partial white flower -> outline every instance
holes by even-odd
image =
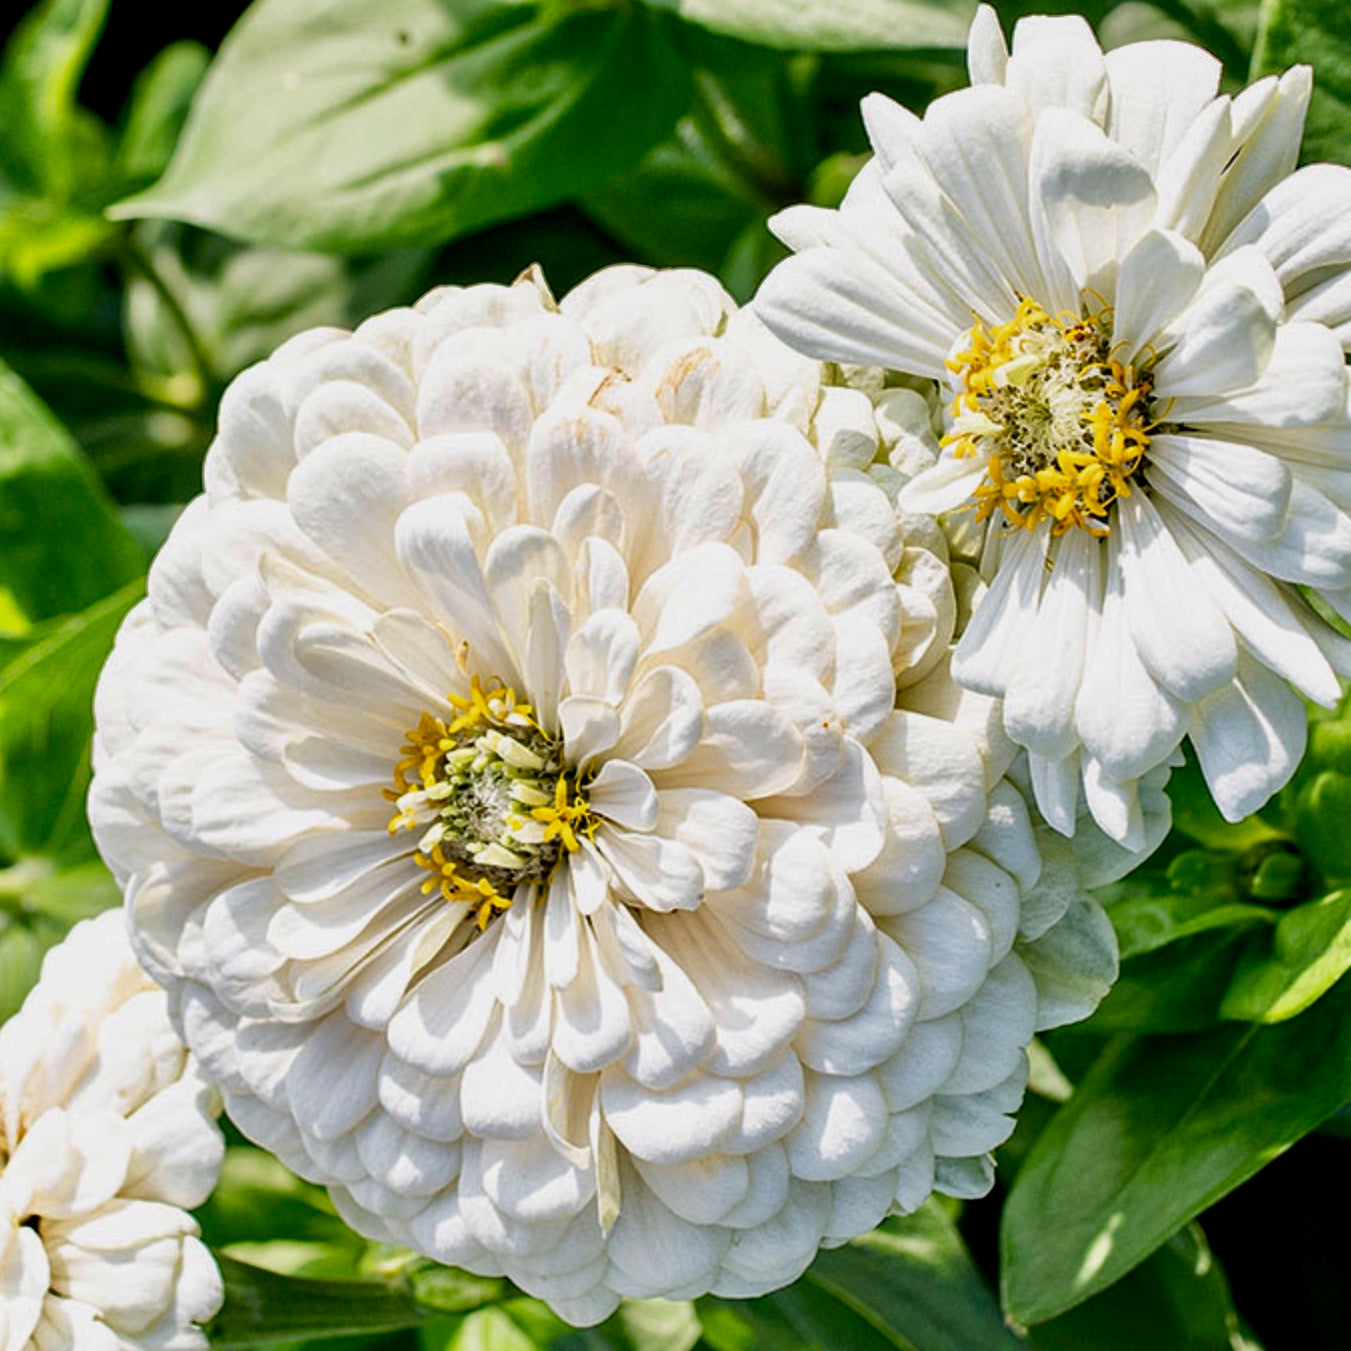
[[[1011,1130],[1035,1028],[1088,1013],[1113,977],[1115,955],[1105,915],[1072,886],[1045,887],[1023,799],[1000,777],[1012,754],[985,698],[962,694],[945,670],[956,610],[940,531],[895,509],[900,472],[880,458],[883,388],[829,384],[821,364],[792,355],[705,275],[623,268],[600,273],[557,305],[535,273],[511,286],[446,289],[345,332],[307,333],[240,378],[225,396],[202,497],[188,508],[154,566],[147,601],[129,617],[100,686],[92,820],[101,848],[125,884],[135,940],[243,1130],[331,1192],[355,1228],[480,1273],[504,1273],[578,1323],[602,1319],[622,1296],[754,1295],[795,1279],[822,1243],[841,1243],[938,1189],[973,1196],[991,1185],[990,1151]]]
[[[204,1082],[169,1023],[165,995],[144,975],[131,953],[120,910],[80,924],[44,960],[41,977],[19,1012],[0,1029],[0,1351],[132,1351],[205,1351],[207,1340],[200,1325],[216,1314],[222,1302],[221,1277],[188,1210],[204,1202],[218,1180],[224,1144],[215,1123],[218,1097]]]
[[[1059,830],[1072,831],[1081,794],[1103,830],[1132,848],[1145,838],[1136,785],[1189,737],[1220,809],[1232,820],[1252,812],[1289,778],[1303,751],[1306,721],[1300,695],[1331,706],[1351,654],[1300,594],[1304,587],[1351,620],[1351,429],[1343,348],[1351,339],[1351,169],[1319,164],[1294,171],[1311,82],[1307,68],[1261,81],[1234,97],[1218,94],[1220,63],[1196,46],[1146,41],[1103,54],[1082,18],[1027,18],[1018,23],[1010,56],[992,9],[981,8],[968,51],[973,86],[936,100],[921,119],[878,95],[863,104],[874,153],[838,212],[799,206],[777,216],[773,227],[797,253],[771,274],[754,306],[771,329],[800,350],[821,358],[877,364],[944,381],[950,403],[940,460],[918,474],[901,499],[910,510],[959,513],[979,529],[980,568],[990,588],[958,647],[952,669],[964,686],[1002,698],[1005,730],[1028,751],[1038,807]]]

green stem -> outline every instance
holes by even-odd
[[[150,254],[129,234],[122,239],[121,251],[124,261],[151,285],[186,345],[191,363],[204,397],[208,396],[215,384],[215,377],[209,360],[192,323],[182,304],[159,272]]]

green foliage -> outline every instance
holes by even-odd
[[[1343,0],[1262,0],[1261,24],[1251,66],[1255,75],[1282,71],[1301,61],[1314,66],[1315,87],[1304,144],[1304,158],[1310,161],[1321,160],[1346,161],[1351,137],[1351,14]]]
[[[906,1351],[1001,1351],[1019,1344],[1004,1326],[997,1306],[975,1268],[953,1222],[936,1202],[931,1201],[910,1217],[887,1221],[879,1230],[844,1247],[821,1253],[804,1278],[790,1289],[756,1300],[738,1304],[704,1300],[704,1336],[714,1351],[750,1351],[754,1348],[809,1348],[813,1351],[866,1351],[877,1346]]]
[[[244,1348],[267,1346],[283,1339],[306,1341],[399,1329],[416,1325],[423,1315],[409,1294],[397,1285],[373,1282],[333,1281],[283,1275],[224,1256],[218,1258],[225,1281],[226,1299],[223,1311],[207,1330],[214,1351],[240,1351]]]
[[[685,106],[688,76],[654,17],[634,6],[403,0],[374,7],[361,0],[259,0],[236,30],[207,77],[166,175],[156,186],[117,207],[114,216],[171,216],[259,242],[350,252],[445,240],[493,222],[558,202],[630,166],[669,129]]]
[[[1061,1316],[1030,1329],[1029,1340],[1035,1351],[1140,1351],[1141,1347],[1184,1348],[1188,1351],[1262,1351],[1245,1333],[1234,1306],[1227,1279],[1216,1261],[1199,1226],[1192,1224],[1179,1230],[1147,1260],[1109,1288]]]
[[[69,435],[16,376],[0,364],[0,580],[12,629],[86,606],[143,573],[145,561],[139,546],[119,521],[99,481]]]
[[[715,32],[781,49],[844,52],[884,49],[913,49],[964,50],[967,29],[976,6],[965,1],[954,5],[940,0],[838,0],[830,4],[803,4],[793,0],[649,0]]]
[[[1165,1242],[1175,1231],[1337,1110],[1351,1095],[1351,983],[1343,983],[1300,1016],[1274,1026],[1246,1023],[1185,1036],[1123,1036],[1112,1042],[1038,1140],[1020,1170],[1003,1215],[1001,1250],[1004,1305],[1016,1319],[1031,1324],[1051,1318],[1110,1285]]]

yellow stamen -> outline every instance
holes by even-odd
[[[977,317],[964,348],[946,363],[962,384],[950,407],[955,427],[942,441],[957,457],[985,456],[988,472],[972,496],[979,522],[999,513],[1010,526],[1032,529],[1046,521],[1056,535],[1078,526],[1099,537],[1107,534],[1110,505],[1131,493],[1131,480],[1142,466],[1156,422],[1149,420],[1150,378],[1106,351],[1112,313],[1106,305],[1085,317],[1066,312],[1053,317],[1032,299],[1023,298],[1010,322],[989,327]]]

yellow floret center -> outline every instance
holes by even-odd
[[[980,457],[986,461],[986,475],[973,494],[978,521],[999,513],[1009,525],[1032,529],[1047,521],[1055,535],[1077,526],[1098,537],[1108,534],[1111,504],[1130,495],[1133,481],[1144,463],[1155,423],[1151,414],[1152,382],[1147,371],[1120,362],[1111,349],[1112,310],[1105,305],[1083,316],[1067,313],[1053,316],[1033,300],[1024,298],[1010,322],[989,327],[977,317],[965,344],[947,363],[960,388],[951,406],[952,428],[942,441],[958,457]]]
[[[581,848],[580,837],[594,835],[597,823],[576,771],[564,764],[560,741],[542,730],[531,706],[497,678],[484,683],[475,675],[466,695],[449,694],[450,716],[425,713],[407,733],[393,772],[394,786],[383,793],[397,808],[388,825],[391,835],[407,829],[421,832],[413,861],[431,875],[422,884],[423,893],[472,906],[479,929],[511,906],[519,886],[545,882],[564,856]]]

